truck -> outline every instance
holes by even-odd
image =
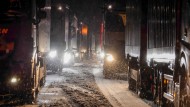
[[[50,49],[49,54],[47,58],[48,61],[47,66],[48,69],[54,71],[52,72],[62,71],[62,68],[65,66],[70,66],[74,64],[75,60],[78,56],[77,49],[77,44],[78,22],[77,18],[73,11],[70,9],[68,5],[61,0],[54,0],[52,1],[51,2],[51,10],[50,14],[51,18],[50,29]]]
[[[126,69],[125,52],[125,29],[124,24],[120,15],[117,13],[107,11],[105,15],[104,32],[103,39],[102,39],[104,55],[103,64],[103,74],[105,78],[115,78],[122,79],[126,79],[125,75],[121,78],[121,74],[127,74],[126,73]]]
[[[46,73],[45,54],[45,50],[44,52],[39,49],[39,36],[39,24],[41,19],[45,18],[45,12],[41,11],[41,9],[45,4],[45,0],[29,0],[25,1],[21,0],[3,0],[0,4],[0,61],[0,93],[1,105],[5,103],[12,101],[16,98],[19,98],[21,102],[21,100],[26,101],[31,103],[36,101],[35,100],[38,92],[45,82]]]
[[[125,52],[127,61],[128,75],[129,89],[134,90],[141,97],[153,100],[156,105],[164,107],[186,107],[190,105],[190,99],[189,74],[190,70],[189,65],[189,49],[190,43],[189,39],[190,25],[190,17],[189,13],[190,7],[190,0],[158,0],[154,1],[150,0],[138,0],[134,1],[128,0],[126,2],[126,13],[127,19],[126,23],[125,44]]]

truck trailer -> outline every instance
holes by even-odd
[[[39,48],[39,36],[40,38],[39,31],[39,26],[40,20],[42,20],[45,16],[41,14],[36,15],[41,12],[45,14],[41,9],[45,4],[45,0],[29,0],[25,1],[21,0],[3,0],[0,4],[0,87],[1,85],[0,92],[0,96],[1,102],[0,106],[4,102],[14,101],[14,98],[18,98],[21,100],[26,101],[31,103],[35,101],[38,92],[43,85],[45,81],[46,70],[45,57],[45,51],[42,52]]]
[[[189,78],[190,68],[189,63],[190,59],[189,50],[190,43],[189,39],[190,25],[190,0],[138,0],[134,1],[126,0],[126,12],[127,20],[126,24],[125,45],[125,50],[126,58],[128,62],[127,66],[128,68],[128,76],[129,88],[135,90],[140,97],[142,97],[153,100],[157,105],[164,107],[186,107],[190,106],[190,95]]]
[[[50,49],[49,54],[47,58],[48,62],[47,67],[48,69],[54,71],[52,72],[62,71],[62,68],[67,66],[71,66],[74,64],[75,60],[78,56],[77,51],[77,42],[78,25],[78,21],[76,16],[72,10],[70,8],[64,1],[60,0],[55,0],[51,1],[51,10],[50,14],[51,18],[50,29]]]
[[[103,73],[105,78],[118,78],[119,80],[120,76],[118,75],[122,74],[126,74],[126,69],[125,52],[125,29],[121,16],[117,13],[107,11],[105,15],[105,22],[104,33],[103,38],[101,43],[103,43],[104,58],[103,61]]]

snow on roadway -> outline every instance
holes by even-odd
[[[38,98],[38,104],[43,104],[43,106],[64,106],[66,107],[71,106],[71,104],[70,106],[67,99],[63,94],[63,90],[61,88],[53,87],[49,87],[47,88],[43,88],[40,92]]]
[[[134,93],[129,90],[128,89],[128,82],[126,81],[120,80],[116,80],[104,79],[102,72],[102,69],[98,68],[94,68],[93,71],[93,73],[95,77],[96,82],[98,86],[102,92],[108,100],[113,106],[114,107],[150,107],[150,105],[149,105],[141,99]]]
[[[100,64],[88,62],[84,62],[86,63],[81,63],[77,64],[73,67],[69,68],[64,68],[61,74],[51,74],[47,76],[46,80],[46,84],[44,88],[40,91],[38,98],[38,104],[42,106],[50,106],[48,107],[54,106],[73,107],[82,107],[80,106],[89,107],[100,107],[98,106],[105,107],[109,106],[118,107],[151,107],[145,100],[141,99],[134,93],[129,90],[128,89],[128,81],[118,80],[104,79],[102,72],[102,67]],[[100,93],[98,92],[101,91]]]
[[[99,89],[95,82],[94,76],[92,72],[92,68],[85,64],[79,64],[73,67],[65,68],[59,73],[53,73],[49,71],[48,70],[45,87],[43,87],[40,91],[38,95],[37,103],[39,106],[46,107],[72,107],[113,107],[110,103],[99,90]]]

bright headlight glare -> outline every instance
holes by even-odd
[[[110,54],[107,54],[107,58],[106,56],[107,61],[111,62],[114,61],[114,57]]]
[[[20,80],[18,78],[14,77],[11,78],[11,83],[16,83]]]
[[[49,56],[52,58],[56,57],[57,53],[56,51],[50,51]]]
[[[100,55],[101,58],[104,58],[105,55],[104,52],[101,52]]]
[[[71,53],[65,53],[64,56],[64,63],[68,63],[71,59]]]
[[[78,57],[79,55],[79,53],[75,53],[75,57]]]

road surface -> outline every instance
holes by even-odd
[[[27,107],[79,107],[149,107],[151,106],[149,102],[143,99],[138,98],[138,96],[134,93],[128,90],[128,81],[118,80],[104,79],[102,73],[102,66],[100,63],[88,61],[84,61],[86,62],[76,64],[72,67],[65,68],[59,73],[53,73],[50,71],[47,72],[46,82],[45,85],[40,91],[35,105],[27,105],[27,104],[18,106]]]

